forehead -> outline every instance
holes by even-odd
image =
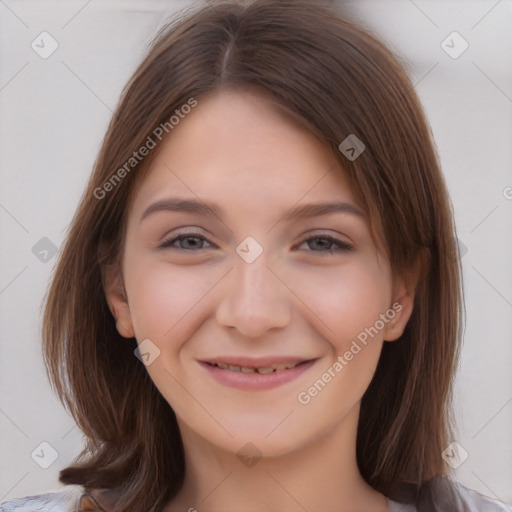
[[[138,191],[138,203],[156,199],[168,192],[178,193],[213,199],[234,204],[241,200],[246,209],[265,200],[266,206],[320,200],[340,200],[356,202],[339,162],[325,145],[310,133],[285,116],[268,98],[251,92],[221,91],[200,99],[196,108],[188,114],[161,144],[159,151]]]

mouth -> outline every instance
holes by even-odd
[[[299,361],[287,363],[276,363],[264,366],[260,366],[248,365],[246,366],[230,364],[222,362],[213,363],[211,362],[206,362],[208,365],[232,372],[240,372],[246,374],[258,373],[264,375],[280,372],[291,369],[303,364],[307,363],[312,360],[305,360],[303,361]]]
[[[318,358],[312,359],[306,359],[295,357],[286,357],[246,358],[221,357],[211,360],[198,361],[208,374],[218,382],[226,386],[248,391],[264,390],[276,387],[296,379],[314,365]]]

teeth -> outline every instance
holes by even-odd
[[[258,373],[263,374],[268,374],[274,372],[274,368],[270,367],[265,367],[267,368],[259,368],[257,369]]]
[[[256,368],[252,367],[243,367],[235,365],[230,365],[223,363],[216,363],[216,367],[217,366],[222,369],[231,371],[240,372],[247,374],[254,373],[265,374],[269,374],[276,371],[280,371],[292,368],[301,363],[297,362],[298,363],[289,363],[285,364],[283,363],[274,365],[267,367]]]

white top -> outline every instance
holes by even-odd
[[[67,485],[57,490],[48,492],[43,494],[13,499],[0,503],[0,512],[75,512],[78,498],[84,491],[83,487],[78,485]],[[458,504],[457,510],[445,511],[449,512],[512,512],[512,505],[507,505],[500,501],[494,500],[467,488],[454,481],[460,500]],[[416,506],[396,502],[390,500],[390,506],[387,512],[417,512]]]

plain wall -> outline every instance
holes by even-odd
[[[1,347],[0,370],[0,501],[59,488],[58,472],[77,456],[82,446],[82,435],[51,390],[44,371],[40,345],[41,305],[56,259],[51,250],[59,247],[88,177],[120,91],[141,59],[146,44],[165,18],[190,2],[173,0],[165,1],[34,1],[8,0],[0,3],[1,68],[0,73],[0,227],[1,231],[0,310]],[[464,283],[467,319],[463,351],[456,389],[456,414],[459,430],[455,439],[470,455],[454,474],[465,485],[497,499],[512,502],[512,274],[512,74],[510,56],[512,52],[512,1],[361,0],[342,4],[357,18],[386,40],[410,66],[410,73],[426,111],[435,138],[453,204],[463,255]],[[47,60],[40,57],[30,45],[43,30],[49,32],[60,46]],[[458,59],[445,53],[441,42],[456,30],[470,46]],[[58,452],[58,458],[47,470],[40,467],[30,455],[45,441]],[[464,42],[452,36],[447,41],[453,54]]]

